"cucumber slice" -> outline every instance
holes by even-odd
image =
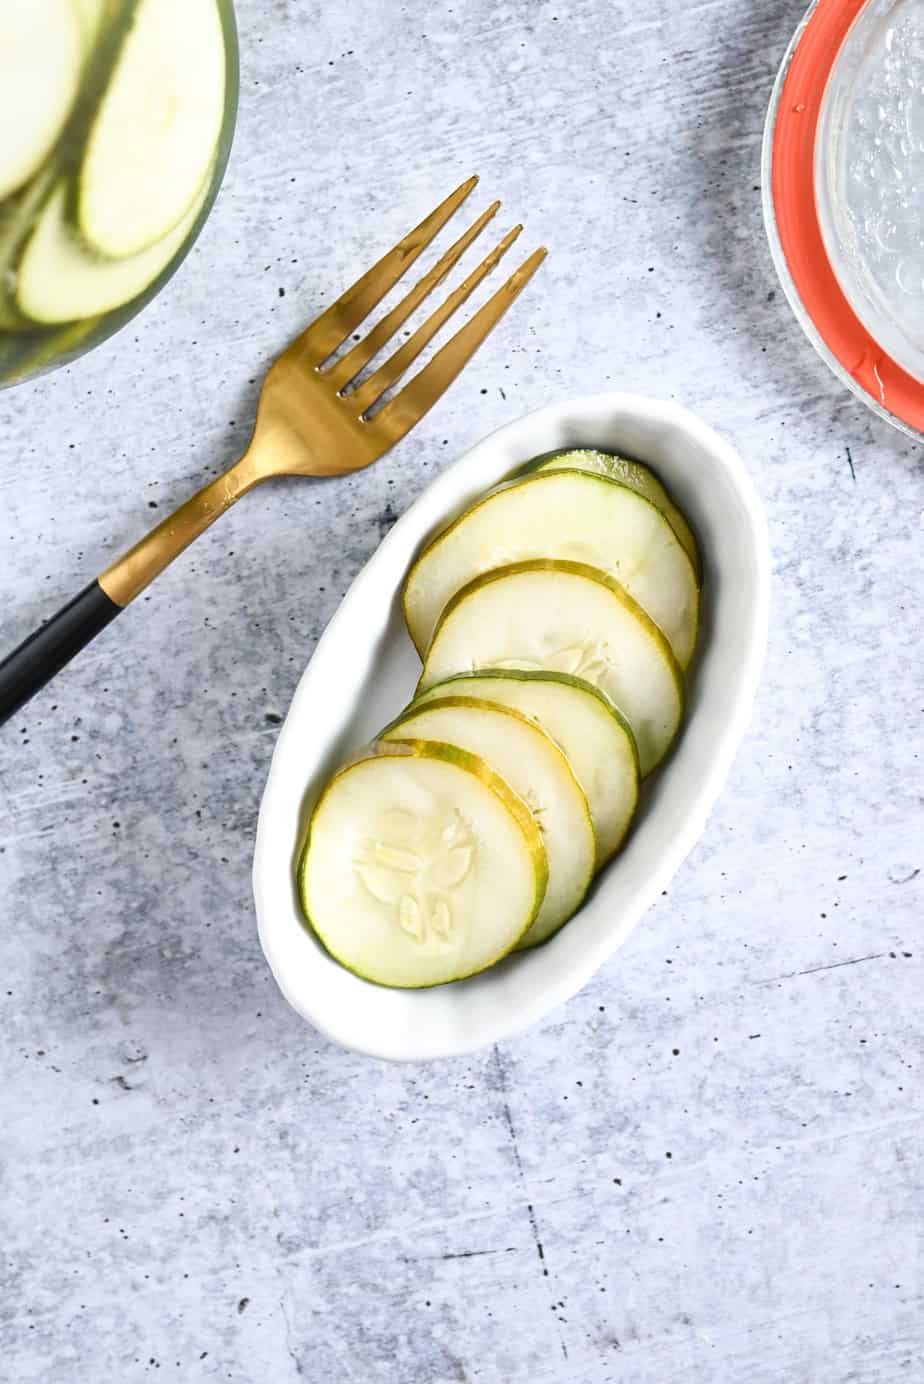
[[[421,692],[457,673],[489,668],[564,671],[599,687],[625,715],[636,739],[641,773],[646,776],[666,754],[679,728],[683,707],[682,674],[661,631],[612,576],[581,563],[541,560],[515,564],[480,576],[455,595],[443,615],[426,658],[419,688]]]
[[[225,47],[221,18],[215,0],[140,0],[113,74],[91,128],[77,184],[78,227],[90,245],[102,255],[120,259],[139,254],[170,232],[187,214],[202,185],[219,141],[225,100]]]
[[[683,514],[673,502],[664,486],[647,465],[595,449],[573,449],[553,453],[538,459],[535,468],[540,471],[559,470],[579,470],[598,474],[624,485],[646,498],[660,510],[670,524],[692,563],[698,584],[702,584],[702,570],[699,549],[691,527]]]
[[[414,704],[419,706],[445,697],[470,697],[511,707],[532,718],[562,749],[586,797],[597,841],[596,869],[617,853],[636,809],[638,793],[638,754],[629,724],[598,689],[580,679],[563,673],[485,670],[476,674],[456,676],[423,692]]]
[[[26,183],[48,154],[61,130],[77,93],[83,61],[82,35],[72,0],[15,0],[0,7],[0,201]]]
[[[23,246],[53,187],[55,179],[55,171],[49,162],[17,196],[7,201],[0,209],[0,329],[21,330],[34,326],[18,309],[15,302],[16,284],[16,270]]]
[[[410,742],[375,745],[334,776],[315,807],[299,868],[299,889],[305,915],[326,949],[347,968],[375,983],[402,988],[430,987],[477,973],[507,954],[530,926],[541,904],[547,879],[547,859],[539,830],[531,813],[500,777],[475,755],[445,744]]]
[[[405,585],[404,608],[409,630],[419,652],[425,651],[439,618],[452,596],[480,573],[513,563],[538,559],[559,559],[586,563],[615,577],[665,634],[682,667],[690,661],[696,639],[699,594],[691,563],[665,518],[655,506],[629,488],[588,472],[568,471],[532,474],[508,483],[481,499],[430,543],[411,568]]]
[[[592,878],[596,851],[595,838],[587,801],[561,749],[535,722],[516,710],[470,697],[448,696],[424,705],[411,705],[396,722],[382,733],[382,740],[412,738],[449,743],[479,756],[495,770],[531,810],[540,828],[548,859],[548,883],[541,909],[520,945],[531,945],[545,940],[573,914],[580,904]]]
[[[178,225],[157,244],[127,260],[113,261],[94,254],[71,229],[66,218],[68,194],[67,184],[61,183],[49,199],[24,250],[16,278],[16,305],[33,323],[54,324],[102,314],[124,304],[145,290],[172,261],[193,229],[209,190],[208,177],[192,206]]]

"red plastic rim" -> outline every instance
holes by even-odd
[[[794,51],[780,94],[772,145],[772,198],[779,239],[796,291],[819,336],[842,367],[875,403],[909,426],[924,433],[924,384],[901,367],[872,336],[849,304],[834,273],[824,244],[816,202],[814,165],[816,137],[827,82],[844,41],[867,0],[819,0]]]

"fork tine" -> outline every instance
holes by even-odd
[[[301,335],[294,344],[310,351],[316,364],[321,364],[366,317],[434,238],[477,184],[478,176],[471,176],[319,316]]]
[[[447,275],[500,208],[500,202],[495,200],[401,301],[373,327],[363,340],[355,346],[326,372],[326,377],[332,388],[341,391],[383,347],[429,294]]]
[[[547,255],[545,247],[535,251],[478,311],[440,350],[416,376],[371,420],[370,426],[383,430],[390,445],[404,435],[438,400],[471,358],[531,278]]]
[[[361,415],[365,413],[379,397],[399,379],[449,318],[494,268],[522,231],[522,226],[518,225],[511,230],[465,280],[445,300],[374,374],[347,397]]]

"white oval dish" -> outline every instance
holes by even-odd
[[[497,430],[441,475],[396,524],[358,576],[326,629],[297,688],[276,746],[258,822],[253,875],[260,942],[286,1000],[313,1026],[347,1048],[391,1060],[424,1060],[466,1053],[515,1034],[576,993],[619,946],[668,882],[703,830],[747,725],[765,651],[769,607],[770,561],[766,527],[757,493],[738,454],[710,428],[677,404],[612,392],[549,406]],[[328,956],[303,920],[295,888],[295,863],[316,794],[339,762],[391,721],[413,693],[421,667],[403,623],[399,596],[407,569],[424,542],[485,490],[537,454],[564,447],[601,447],[650,463],[694,526],[705,563],[700,647],[689,672],[687,714],[680,739],[666,762],[644,787],[635,824],[624,849],[602,872],[578,914],[549,942],[465,981],[420,991],[392,990],[363,981]]]

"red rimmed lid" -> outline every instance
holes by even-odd
[[[848,33],[868,0],[819,0],[794,51],[782,86],[773,135],[772,154],[772,196],[778,236],[795,289],[819,336],[840,365],[875,402],[910,427],[924,433],[924,383],[906,371],[873,337],[849,304],[832,267],[823,238],[816,201],[815,148],[819,121],[828,80]]]

